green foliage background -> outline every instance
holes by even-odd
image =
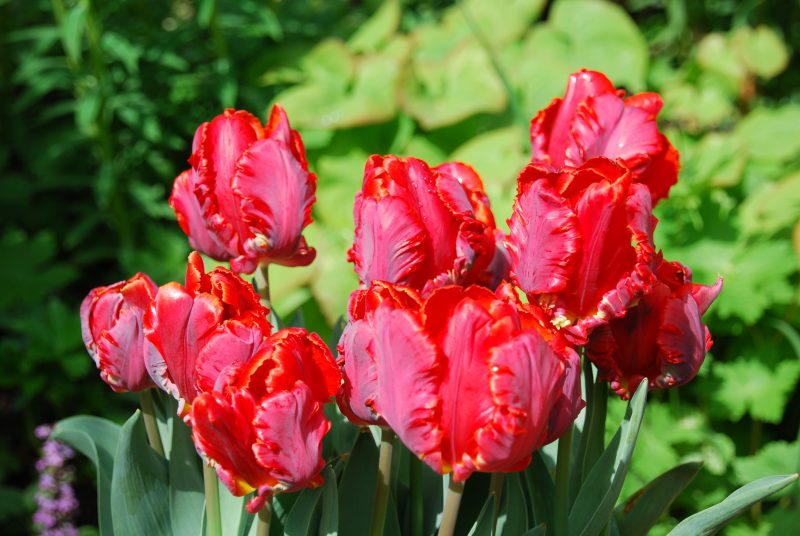
[[[166,201],[174,177],[186,167],[194,128],[229,105],[250,110],[265,119],[270,103],[281,102],[307,144],[311,167],[320,176],[313,224],[306,233],[319,256],[309,269],[275,269],[271,279],[280,316],[299,316],[328,339],[357,281],[344,255],[352,236],[352,204],[366,157],[375,152],[417,156],[436,164],[453,158],[473,164],[482,175],[499,223],[509,216],[517,172],[529,157],[527,122],[563,90],[568,74],[581,67],[600,69],[629,91],[659,91],[665,99],[662,126],[681,153],[683,168],[679,184],[658,208],[657,244],[667,257],[691,265],[697,282],[709,284],[720,274],[725,277],[725,291],[706,317],[716,342],[697,380],[681,390],[653,395],[623,497],[679,461],[703,459],[705,468],[657,529],[662,533],[686,515],[717,502],[738,485],[764,475],[797,471],[800,465],[799,421],[800,331],[798,268],[800,261],[800,91],[800,4],[775,0],[628,0],[617,4],[598,0],[509,0],[500,8],[492,0],[438,1],[107,0],[0,0],[0,167],[2,171],[0,281],[0,354],[3,360],[0,389],[0,524],[5,535],[29,531],[36,450],[33,427],[80,412],[123,419],[136,399],[114,394],[100,381],[81,343],[77,305],[89,289],[145,271],[159,283],[182,279],[189,247]],[[729,527],[729,535],[783,534],[800,524],[800,486],[795,484]],[[94,524],[92,479],[84,478],[81,523]],[[620,420],[623,404],[611,403],[611,423]]]

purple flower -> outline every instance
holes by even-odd
[[[34,466],[39,474],[38,485],[38,490],[35,495],[37,507],[32,519],[36,533],[45,536],[76,536],[78,531],[71,521],[79,505],[72,486],[74,478],[74,468],[67,463],[74,455],[74,450],[50,437],[53,428],[49,425],[40,425],[35,429],[34,433],[37,438],[44,441],[41,450],[41,456]]]

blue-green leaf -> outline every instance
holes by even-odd
[[[376,473],[378,461],[378,450],[372,435],[368,430],[364,429],[358,436],[348,458],[338,489],[339,499],[339,528],[342,534],[366,534],[369,529],[370,519],[376,482]]]
[[[740,514],[762,499],[796,481],[800,475],[794,474],[765,477],[742,487],[735,491],[720,503],[689,517],[680,523],[670,532],[668,536],[698,536],[714,534],[732,519]]]
[[[166,460],[155,453],[148,442],[141,412],[137,410],[121,428],[115,459],[111,487],[111,511],[114,521],[114,532],[118,535],[144,535],[169,534],[171,530],[168,466]]]
[[[301,491],[284,525],[285,534],[288,536],[309,536],[317,534],[316,529],[320,516],[320,510],[319,505],[322,492],[322,488],[313,489],[307,488]]]
[[[202,522],[202,512],[204,505],[204,485],[198,456],[191,438],[191,431],[181,418],[172,418],[171,444],[169,466],[169,494],[172,534],[199,534]]]
[[[339,519],[339,505],[335,473],[330,467],[326,466],[322,473],[325,481],[322,490],[322,510],[319,531],[320,536],[336,536],[338,532]]]
[[[522,534],[526,531],[528,524],[528,514],[525,500],[525,496],[521,482],[521,473],[510,473],[505,476],[506,485],[505,488],[505,523],[503,529],[503,533],[509,535]]]
[[[96,468],[98,500],[98,522],[101,535],[110,536],[114,534],[111,512],[111,486],[115,455],[121,427],[111,421],[97,417],[80,415],[65,419],[57,423],[52,434],[54,439],[67,443],[90,459]]]
[[[555,493],[553,480],[548,470],[545,462],[540,451],[538,449],[533,455],[531,464],[525,471],[525,477],[531,499],[534,518],[534,523],[549,527],[553,527],[554,513],[554,497]]]
[[[610,520],[614,506],[619,495],[628,469],[643,416],[647,395],[647,382],[643,380],[634,395],[619,429],[609,445],[592,468],[580,489],[569,515],[568,534],[573,535],[586,536],[598,534]]]
[[[495,494],[490,494],[481,511],[475,524],[472,528],[469,534],[471,536],[492,536],[494,522],[495,498]]]

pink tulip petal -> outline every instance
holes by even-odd
[[[195,175],[194,170],[187,170],[180,174],[175,180],[172,193],[169,199],[170,204],[175,211],[180,227],[188,237],[192,248],[203,252],[214,259],[226,260],[231,257],[223,242],[207,227],[206,220],[194,191]]]
[[[509,222],[510,233],[507,244],[512,267],[511,274],[515,283],[527,293],[549,293],[563,290],[575,271],[575,265],[579,257],[581,238],[577,230],[577,217],[564,200],[546,184],[545,180],[537,180],[520,187],[524,189],[515,201],[513,214]]]
[[[353,422],[360,425],[386,425],[385,421],[373,409],[377,394],[378,383],[377,368],[373,354],[373,347],[375,334],[370,324],[363,320],[349,321],[342,334],[339,353],[341,357],[338,363],[341,368],[344,380],[337,396],[337,402],[342,412]]]
[[[253,143],[241,158],[231,187],[240,201],[241,216],[249,229],[243,244],[249,257],[258,257],[279,263],[295,253],[303,228],[311,222],[311,207],[315,199],[315,179],[283,144],[273,139],[266,139]]]
[[[218,383],[220,375],[229,367],[235,367],[250,360],[253,355],[258,351],[264,339],[264,333],[260,328],[247,325],[237,321],[227,321],[215,332],[208,337],[204,345],[200,348],[195,361],[196,385],[198,392],[214,390]]]
[[[268,397],[260,403],[253,423],[258,438],[253,446],[252,450],[259,464],[269,471],[270,476],[277,481],[272,487],[273,491],[295,491],[310,486],[315,487],[321,483],[320,472],[324,466],[324,461],[321,456],[323,437],[331,427],[330,423],[326,420],[320,404],[316,401],[312,392],[304,383],[298,382],[292,391],[280,391]]]
[[[410,312],[402,309],[394,309],[391,305],[381,304],[375,312],[375,326],[387,326],[376,330],[375,351],[378,379],[377,398],[373,407],[397,434],[407,447],[437,471],[442,472],[442,460],[439,448],[442,437],[442,431],[439,425],[440,402],[438,394],[442,371],[437,347],[427,338],[418,322]]]

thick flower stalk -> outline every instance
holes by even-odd
[[[366,163],[362,190],[357,194],[354,207],[355,233],[354,244],[347,254],[364,288],[376,279],[409,286],[425,294],[447,284],[479,284],[495,288],[507,275],[507,261],[500,234],[497,230],[480,178],[471,167],[458,163],[450,163],[431,168],[420,159],[373,155]]]
[[[652,262],[655,256],[651,237],[656,221],[652,214],[650,193],[645,185],[633,182],[629,169],[604,158],[595,158],[576,168],[567,168],[559,172],[551,172],[540,166],[530,164],[521,172],[512,216],[509,220],[510,233],[507,244],[511,260],[511,278],[527,295],[530,301],[541,306],[554,326],[560,329],[576,344],[583,344],[593,328],[621,315],[653,284]]]
[[[657,93],[640,93],[624,98],[624,91],[616,89],[610,80],[603,74],[595,71],[582,70],[570,75],[564,97],[554,99],[551,104],[532,119],[530,129],[532,152],[532,163],[558,170],[565,167],[577,167],[594,157],[603,157],[620,161],[632,171],[633,181],[644,183],[650,190],[654,205],[665,196],[677,180],[679,165],[678,152],[658,129],[656,118],[662,107],[662,99]]]
[[[143,332],[143,318],[156,294],[158,287],[146,274],[138,273],[129,280],[93,289],[82,302],[80,310],[81,325],[83,340],[89,353],[100,371],[101,378],[116,392],[139,392],[154,386],[145,366],[146,343]]]
[[[281,492],[294,492],[306,487],[316,487],[322,483],[320,472],[324,466],[321,443],[330,426],[323,413],[323,406],[339,388],[341,377],[328,348],[319,337],[300,328],[289,328],[277,332],[268,338],[250,361],[233,367],[217,390],[201,393],[193,402],[191,412],[192,432],[197,451],[214,466],[220,479],[234,495],[241,496],[256,491],[255,497],[248,501],[247,508],[251,514],[261,510],[271,495]]]
[[[179,415],[187,416],[192,402],[199,393],[213,390],[231,365],[248,361],[259,349],[271,330],[267,309],[260,304],[258,296],[250,285],[230,270],[218,267],[206,274],[201,256],[194,251],[189,257],[185,286],[173,282],[160,287],[151,307],[145,317],[144,332],[150,343],[147,362],[149,372],[155,383],[179,401]]]
[[[503,472],[520,470],[528,464],[533,450],[555,439],[570,425],[583,405],[580,395],[579,364],[577,354],[552,332],[536,308],[523,306],[509,284],[501,285],[495,293],[478,286],[449,286],[437,289],[424,301],[412,290],[377,282],[351,305],[351,321],[342,336],[340,364],[346,379],[339,400],[347,402],[342,410],[364,421],[380,419],[393,429],[408,448],[440,474],[452,472],[456,481],[466,480],[474,471]]]
[[[281,106],[275,105],[266,126],[248,112],[229,109],[197,129],[189,161],[192,167],[176,178],[170,201],[181,227],[188,236],[192,247],[217,260],[229,260],[233,271],[251,274],[259,264],[274,263],[292,266],[306,266],[315,258],[315,250],[308,246],[302,234],[303,228],[311,222],[311,207],[315,199],[316,177],[308,168],[303,143],[298,133],[291,129],[287,116]]]
[[[658,255],[656,273],[659,281],[622,317],[611,320],[608,324],[597,328],[588,339],[587,355],[598,367],[601,378],[609,381],[611,387],[624,399],[629,398],[643,379],[648,378],[650,388],[669,388],[683,385],[695,377],[712,343],[709,331],[700,318],[723,288],[721,278],[712,286],[693,284],[690,269],[677,262],[666,262]]]

